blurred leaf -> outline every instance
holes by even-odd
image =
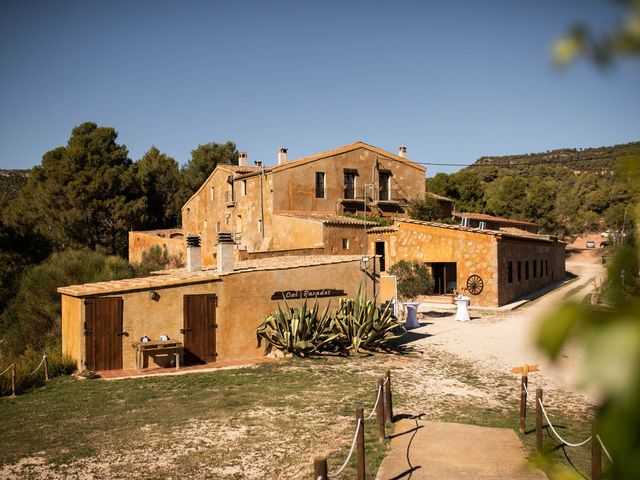
[[[555,359],[559,351],[566,340],[573,326],[582,317],[583,312],[579,305],[572,303],[566,303],[543,319],[536,344],[541,348],[553,359]]]

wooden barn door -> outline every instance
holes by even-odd
[[[184,347],[185,363],[203,363],[215,361],[216,357],[216,295],[205,294],[203,295],[184,295],[184,327],[182,331],[184,335]]]
[[[123,302],[122,298],[116,297],[85,300],[85,328],[86,350],[86,365],[88,369],[94,371],[113,370],[122,369]]]

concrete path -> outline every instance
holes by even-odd
[[[412,419],[405,419],[396,423],[389,450],[376,476],[376,480],[432,480],[462,479],[499,480],[546,480],[546,476],[542,471],[531,468],[527,463],[522,444],[516,433],[512,429],[494,428],[448,423],[429,422]]]

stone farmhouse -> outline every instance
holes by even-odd
[[[279,149],[277,166],[248,165],[247,154],[240,154],[240,165],[219,165],[182,208],[182,229],[130,233],[129,260],[140,261],[143,252],[156,244],[185,259],[187,268],[162,271],[149,277],[60,287],[62,307],[62,350],[77,361],[79,369],[129,371],[135,372],[148,367],[240,361],[263,355],[256,343],[255,331],[264,316],[274,311],[281,299],[316,298],[325,306],[337,297],[353,297],[362,286],[370,296],[377,292],[379,302],[391,299],[394,293],[394,278],[386,274],[390,266],[401,260],[415,260],[429,264],[434,278],[436,294],[469,293],[475,306],[498,307],[564,278],[564,243],[551,236],[539,235],[518,227],[518,222],[495,223],[472,224],[462,220],[460,226],[408,219],[406,210],[411,200],[425,196],[425,167],[406,158],[406,147],[394,154],[360,142],[289,162],[286,149]],[[366,212],[391,219],[391,225],[381,226],[348,215]],[[450,202],[441,196],[442,208],[449,209]]]

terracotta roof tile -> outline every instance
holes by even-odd
[[[283,216],[321,222],[326,225],[339,225],[376,226],[375,222],[361,220],[361,219],[344,216],[326,212],[315,212],[293,211],[277,211],[273,214]]]

